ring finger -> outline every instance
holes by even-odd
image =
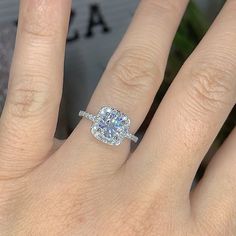
[[[162,81],[170,48],[179,23],[186,7],[188,0],[177,1],[150,0],[141,2],[127,33],[109,63],[95,92],[86,111],[96,114],[101,107],[105,105],[109,105],[118,109],[125,113],[132,119],[131,128],[130,132],[135,132],[143,121],[152,103],[154,97]],[[91,123],[86,120],[83,120],[72,135],[67,141],[65,151],[69,149],[68,145],[73,148],[79,144],[83,143],[81,146],[85,147],[86,151],[93,146],[93,164],[98,164],[95,159],[99,160],[101,165],[104,166],[104,162],[109,163],[109,158],[116,167],[122,164],[129,152],[129,142],[123,143],[120,147],[116,147],[115,153],[114,148],[98,142],[89,132]],[[81,148],[76,151],[76,156],[83,151]],[[80,154],[80,162],[83,157]],[[113,156],[118,154],[119,158]]]

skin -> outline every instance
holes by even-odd
[[[97,235],[134,236],[139,235],[208,236],[236,236],[236,129],[230,135],[211,162],[201,182],[190,192],[191,184],[198,167],[236,101],[236,0],[228,0],[207,34],[199,45],[183,66],[163,100],[144,137],[135,152],[130,153],[130,142],[126,140],[120,147],[109,146],[97,141],[89,132],[91,123],[87,120],[83,119],[68,139],[63,142],[55,141],[54,136],[62,88],[64,53],[71,4],[70,0],[21,0],[19,23],[15,51],[10,76],[9,92],[6,103],[0,122],[0,231],[3,236]],[[95,113],[104,105],[110,105],[119,109],[132,119],[131,132],[135,132],[141,124],[163,79],[169,51],[176,31],[187,4],[188,0],[142,0],[125,36],[111,59],[87,108],[88,112]]]

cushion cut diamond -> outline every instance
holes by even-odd
[[[119,145],[127,135],[129,131],[130,122],[129,118],[118,110],[110,107],[103,107],[99,112],[97,116],[96,117],[95,121],[91,128],[91,131],[94,136],[94,137],[103,142],[112,145]]]

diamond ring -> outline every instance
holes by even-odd
[[[139,138],[129,132],[130,124],[130,120],[127,115],[114,108],[107,106],[103,106],[100,110],[97,115],[94,115],[84,111],[80,111],[79,114],[80,117],[84,117],[93,122],[92,126],[91,127],[91,132],[94,137],[99,140],[107,144],[112,145],[120,145],[125,138],[132,140],[132,141],[137,142]]]

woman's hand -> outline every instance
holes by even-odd
[[[21,0],[19,24],[15,52],[10,77],[9,93],[0,123],[0,234],[4,236],[73,235],[113,235],[117,236],[150,235],[232,236],[236,234],[236,134],[235,130],[218,152],[208,168],[202,180],[190,194],[190,188],[198,167],[236,101],[236,1],[228,0],[224,8],[203,40],[186,62],[164,98],[143,139],[134,153],[130,153],[130,143],[126,141],[118,147],[106,145],[96,140],[90,133],[91,122],[83,119],[69,138],[62,145],[54,140],[54,135],[62,89],[63,67],[65,44],[70,11],[70,0]],[[171,44],[188,1],[184,0],[142,0],[128,31],[108,65],[96,90],[87,108],[88,112],[95,113],[104,105],[110,105],[119,109],[131,118],[131,132],[135,132],[143,121],[162,81]]]

